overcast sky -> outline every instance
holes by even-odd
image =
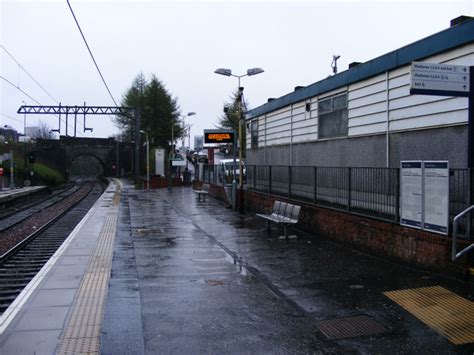
[[[244,95],[252,108],[262,105],[271,97],[281,97],[300,85],[305,86],[325,78],[332,73],[330,65],[334,54],[340,55],[338,66],[341,72],[353,61],[364,62],[447,28],[450,20],[461,15],[474,16],[474,0],[446,1],[255,1],[173,1],[69,0],[79,23],[113,96],[118,103],[136,75],[141,72],[147,77],[154,73],[178,101],[182,114],[192,111],[197,113],[185,121],[192,124],[191,136],[202,135],[203,129],[214,128],[223,106],[237,86],[237,78],[213,74],[216,68],[230,68],[236,75],[244,74],[248,68],[261,67],[265,72],[255,76],[242,78],[241,85],[245,87]],[[66,105],[114,105],[112,100],[100,78],[74,21],[66,0],[35,1],[0,0],[0,125],[10,125],[23,133],[23,116],[15,113],[24,100],[27,104],[55,105],[59,102]],[[82,133],[82,116],[77,135],[88,137],[107,137],[117,133],[118,129],[107,116],[89,116],[86,124],[95,131]],[[27,117],[27,126],[36,126],[40,119],[52,128],[57,128],[59,118],[52,116],[31,116]],[[45,93],[9,55],[7,51],[49,94]],[[61,134],[66,134],[63,123]]]

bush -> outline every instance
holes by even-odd
[[[48,186],[60,184],[64,182],[64,176],[59,172],[44,165],[39,163],[34,163],[33,170],[36,181],[36,184],[40,184],[40,183],[48,185]]]

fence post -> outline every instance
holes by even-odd
[[[396,171],[396,205],[395,218],[395,222],[401,221],[400,220],[400,176],[401,172],[399,168],[398,168],[394,171]]]
[[[292,167],[290,166],[288,166],[288,198],[291,199],[291,193],[292,177]]]
[[[257,165],[254,165],[254,169],[253,182],[253,189],[256,190],[256,182],[257,178],[256,180],[257,172]]]
[[[468,177],[468,207],[474,204],[474,176],[472,167],[467,169]],[[472,240],[473,222],[474,214],[470,214],[466,216],[467,223],[466,228],[466,235],[468,240]]]
[[[271,196],[272,192],[272,169],[271,165],[268,166],[269,170],[269,191],[268,191]]]
[[[317,168],[315,165],[313,172],[314,170],[314,177],[313,182],[314,184],[313,189],[314,187],[313,203],[316,204],[317,200]]]
[[[348,198],[347,205],[348,211],[351,211],[351,174],[352,168],[350,167],[348,167]]]

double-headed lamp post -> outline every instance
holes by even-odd
[[[263,68],[255,68],[247,69],[247,73],[242,75],[233,75],[231,69],[219,68],[213,72],[220,75],[229,76],[238,78],[238,91],[237,89],[238,101],[237,111],[238,117],[238,127],[239,149],[239,189],[243,189],[243,177],[242,154],[242,130],[241,123],[242,101],[242,93],[243,89],[240,85],[240,79],[243,77],[256,75],[264,72]],[[235,181],[235,153],[234,155],[234,162],[233,166],[234,180]],[[234,204],[236,195],[234,189]],[[233,187],[235,190],[235,184],[234,182]],[[235,210],[235,204],[234,207]]]
[[[139,132],[145,134],[146,138],[146,151],[147,149],[146,158],[147,162],[146,166],[147,174],[147,190],[149,190],[150,180],[150,175],[149,156],[149,144],[148,133],[142,130]]]

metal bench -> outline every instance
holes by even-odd
[[[301,206],[294,205],[292,204],[279,201],[275,201],[272,212],[271,214],[256,214],[257,216],[266,220],[267,226],[267,230],[270,230],[270,222],[273,222],[277,224],[282,224],[284,228],[284,237],[288,239],[288,226],[298,223],[299,218],[299,214],[301,210]]]
[[[206,197],[209,193],[209,191],[210,185],[206,183],[205,182],[202,186],[202,188],[198,190],[194,189],[193,191],[198,194],[198,198],[199,202],[201,200],[201,196],[203,196],[203,201],[205,201],[205,195]]]

